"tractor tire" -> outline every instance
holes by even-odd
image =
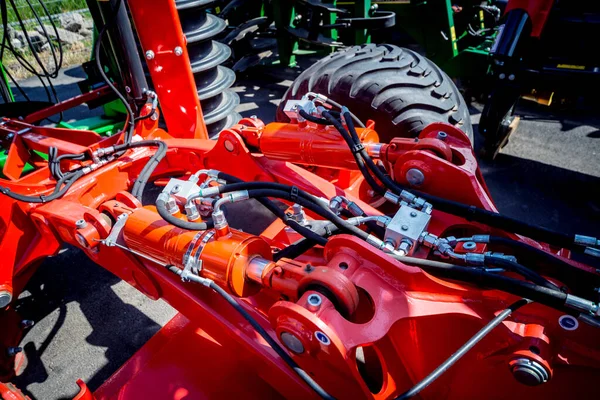
[[[360,46],[354,46],[332,54],[320,60],[300,74],[285,94],[277,110],[277,121],[286,122],[290,120],[283,112],[283,106],[287,100],[301,98],[306,92],[314,92],[322,94],[347,107],[362,121],[374,120],[376,129],[382,142],[388,142],[395,137],[417,137],[424,127],[435,122],[444,122],[455,126],[462,130],[473,143],[473,132],[467,104],[452,80],[437,66],[430,60],[410,50],[393,45],[382,45],[369,44]]]

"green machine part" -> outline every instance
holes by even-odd
[[[354,17],[368,18],[374,10],[395,12],[395,27],[371,32],[365,29],[331,29],[322,31],[332,40],[339,41],[339,45],[352,45],[368,43],[372,41],[380,43],[390,42],[404,46],[407,37],[418,45],[425,55],[441,67],[451,76],[457,78],[480,78],[487,72],[489,49],[492,47],[494,32],[476,38],[469,34],[468,28],[484,31],[489,23],[489,16],[476,7],[482,4],[492,4],[492,0],[465,0],[460,2],[461,6],[456,6],[449,0],[377,0],[341,1],[334,0],[321,2],[332,7],[337,7],[350,11]],[[302,18],[302,1],[274,0],[262,3],[262,15],[271,15],[277,29],[277,41],[280,65],[296,66],[295,55],[306,54],[307,50],[300,50],[299,39],[290,33]],[[329,13],[328,22],[334,26],[337,17],[336,13]],[[321,46],[319,50],[332,51],[336,46],[326,47]],[[398,42],[393,39],[401,36],[396,33],[403,33],[403,39]],[[310,47],[319,49],[318,45]]]

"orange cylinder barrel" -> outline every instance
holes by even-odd
[[[267,158],[272,159],[307,165],[321,166],[339,169],[356,169],[356,165],[352,154],[347,144],[337,130],[331,126],[324,127],[311,124],[301,124],[269,123],[263,130],[259,139],[259,149]],[[377,134],[374,130],[366,128],[357,128],[357,132],[363,143],[376,143],[379,139]]]
[[[148,208],[141,208],[134,211],[129,217],[123,229],[124,240],[129,248],[166,264],[170,264],[181,268],[185,268],[185,260],[197,256],[200,262],[195,262],[194,267],[201,267],[200,276],[213,280],[221,286],[228,287],[230,292],[241,297],[252,295],[260,290],[260,285],[249,279],[246,273],[250,261],[257,257],[271,259],[271,250],[269,244],[259,237],[231,229],[229,234],[222,236],[216,235],[214,230],[200,231],[188,231],[172,225],[163,220],[157,212]]]

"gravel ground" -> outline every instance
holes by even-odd
[[[149,300],[125,283],[91,262],[74,248],[67,248],[60,254],[44,262],[20,300],[25,317],[37,322],[21,342],[29,359],[26,369],[14,382],[32,398],[43,399],[71,398],[77,391],[76,378],[83,378],[92,389],[96,389],[126,360],[175,314],[175,310],[163,302]],[[577,229],[579,233],[597,234],[600,223],[600,120],[586,116],[557,117],[557,119],[524,117],[516,134],[494,163],[481,162],[481,169],[500,211],[525,221],[542,223],[551,228]],[[273,74],[262,72],[249,77],[239,77],[236,89],[242,100],[239,110],[244,116],[255,115],[266,121],[273,120],[278,101],[299,71],[279,71]],[[84,76],[78,67],[62,73],[57,83],[58,95],[64,99],[79,93],[75,83]],[[23,84],[33,96],[42,99],[42,91],[32,79]],[[84,106],[65,114],[68,120],[88,111]],[[471,110],[476,131],[481,107],[474,105]],[[480,137],[476,134],[476,147],[480,145]]]

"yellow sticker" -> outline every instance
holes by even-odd
[[[585,66],[577,65],[563,64],[559,64],[558,63],[557,68],[564,69],[570,69],[581,70],[585,70],[586,68]]]
[[[453,26],[450,27],[451,39],[453,42],[457,40],[456,39],[455,27]]]

